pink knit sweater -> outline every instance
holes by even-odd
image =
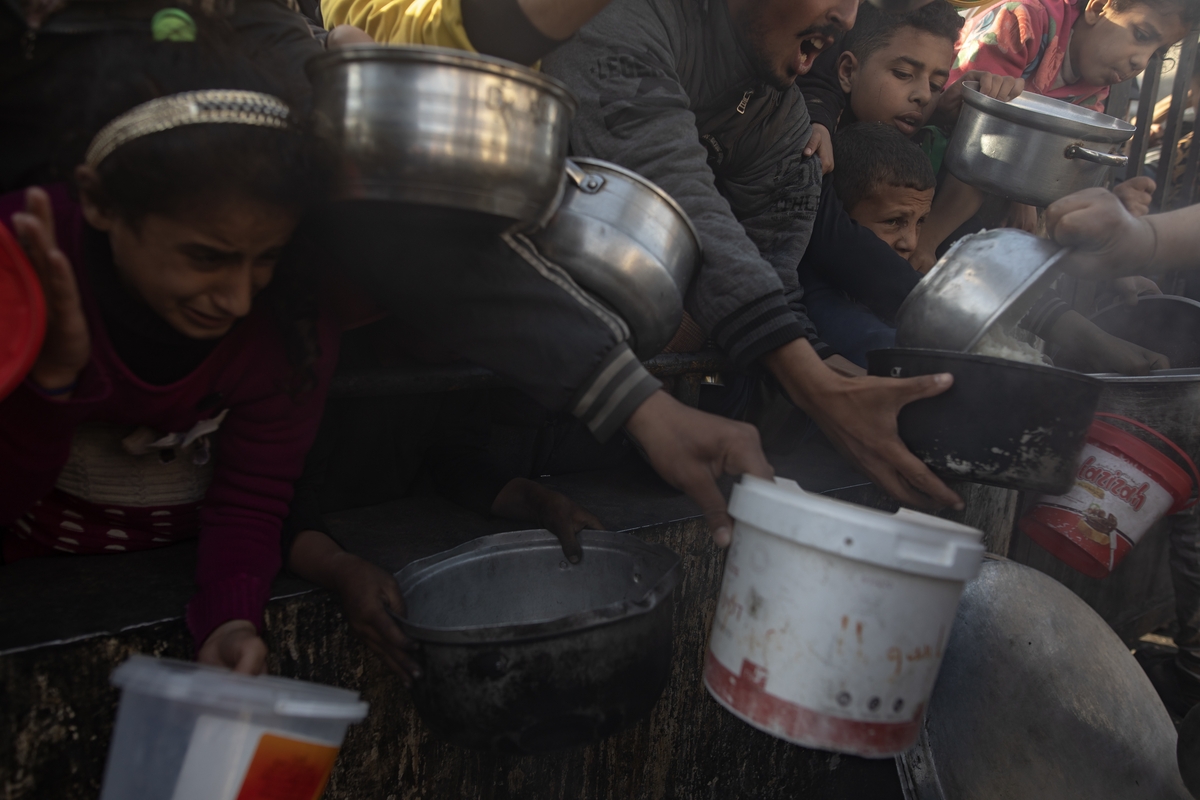
[[[48,400],[26,382],[0,404],[0,527],[7,527],[7,553],[112,553],[156,547],[198,534],[197,592],[187,607],[187,621],[198,646],[218,625],[233,619],[249,619],[260,627],[272,579],[280,567],[279,531],[306,453],[315,435],[337,355],[338,329],[327,314],[319,322],[320,358],[316,366],[318,386],[293,398],[286,389],[292,373],[282,339],[269,314],[259,309],[239,323],[192,373],[170,386],[147,385],[130,372],[113,351],[88,283],[83,248],[85,224],[79,208],[61,187],[50,188],[59,244],[76,269],[92,339],[92,354],[69,401]],[[0,220],[11,228],[12,214],[23,208],[23,192],[0,197]]]

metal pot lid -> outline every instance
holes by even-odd
[[[579,564],[570,564],[563,555],[558,539],[545,529],[503,533],[482,537],[440,554],[412,562],[395,575],[406,602],[406,616],[395,618],[406,634],[419,641],[454,644],[511,643],[570,634],[650,612],[673,591],[683,574],[680,557],[664,545],[647,543],[625,532],[583,531],[579,536],[583,554]]]
[[[1017,124],[1088,141],[1111,143],[1118,143],[1129,140],[1136,128],[1127,122],[1083,107],[1027,91],[1008,102],[1002,102],[978,92],[978,81],[963,82],[963,101],[985,113]]]
[[[987,798],[991,800],[1058,800],[1062,798],[1090,798],[1094,800],[1184,800],[1189,798],[1176,765],[1174,725],[1145,674],[1110,626],[1082,600],[1049,576],[1007,559],[988,556],[978,576],[965,586],[917,746],[896,759],[907,800],[953,800],[957,798]]]
[[[955,243],[905,299],[897,313],[897,346],[966,352],[975,346],[989,329],[997,324],[1016,324],[1056,276],[1052,269],[1068,250],[1021,230],[999,229],[967,236]]]
[[[313,57],[305,65],[310,78],[341,65],[358,62],[387,62],[400,64],[437,65],[454,67],[486,73],[522,82],[550,93],[567,106],[573,115],[577,107],[577,100],[566,84],[545,74],[499,58],[447,48],[419,45],[354,44],[341,47]]]
[[[672,196],[656,184],[638,173],[614,163],[595,158],[571,156],[568,160],[582,167],[587,171],[608,172],[622,176],[652,192],[674,210],[688,228],[699,252],[703,255],[703,249],[698,232],[687,213]]]

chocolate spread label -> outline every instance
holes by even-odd
[[[1066,494],[1056,497],[1042,497],[1041,505],[1071,511],[1078,515],[1077,532],[1090,541],[1107,548],[1118,549],[1118,543],[1113,537],[1118,536],[1127,541],[1129,546],[1136,544],[1149,527],[1166,513],[1173,503],[1173,497],[1158,481],[1142,470],[1136,463],[1089,443],[1084,448],[1082,461],[1073,486]]]

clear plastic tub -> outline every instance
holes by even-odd
[[[101,800],[312,800],[322,793],[349,724],[363,720],[369,706],[355,692],[294,680],[267,676],[251,677],[193,663],[135,655],[116,669],[110,680],[123,690],[105,772]]]

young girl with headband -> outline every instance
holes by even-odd
[[[316,430],[337,352],[337,327],[319,310],[300,268],[283,254],[303,209],[321,198],[324,174],[287,91],[245,58],[200,44],[163,42],[137,54],[136,68],[115,69],[112,82],[99,81],[101,125],[75,175],[78,200],[60,185],[0,197],[0,221],[14,231],[40,276],[47,301],[48,329],[39,357],[23,385],[0,403],[0,551],[6,564],[30,556],[118,553],[154,548],[199,536],[197,590],[185,614],[201,661],[252,673],[264,671],[266,648],[259,634],[272,579],[280,566],[279,528]]]

